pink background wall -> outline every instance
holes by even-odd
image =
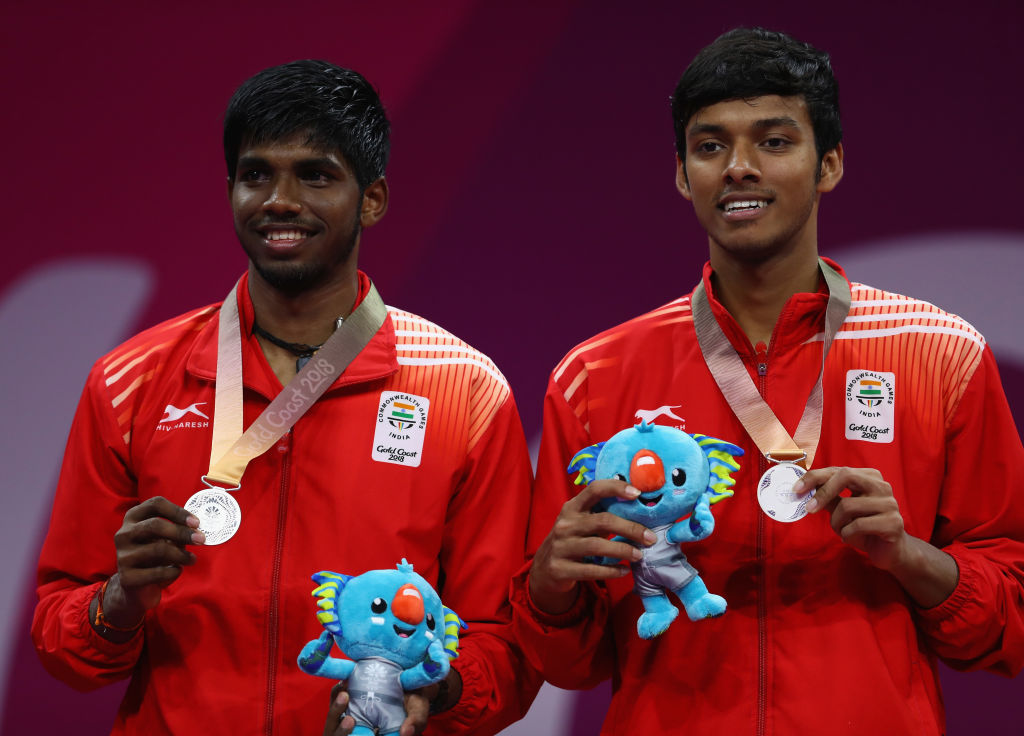
[[[574,342],[691,289],[706,255],[706,240],[674,186],[673,142],[667,99],[693,52],[730,26],[760,24],[781,28],[831,51],[842,89],[847,177],[823,202],[820,232],[822,252],[840,259],[854,279],[927,298],[967,317],[986,334],[999,360],[1019,425],[1024,421],[1024,353],[1016,320],[1022,308],[1024,156],[1021,38],[1023,12],[1018,1],[821,3],[799,0],[778,6],[744,0],[726,3],[449,0],[445,2],[182,2],[160,6],[7,0],[0,11],[0,50],[8,240],[0,280],[0,337],[3,345],[4,509],[0,522],[4,600],[0,605],[0,733],[107,733],[118,688],[85,697],[48,678],[36,661],[26,631],[34,599],[32,576],[70,416],[90,362],[129,334],[186,309],[222,298],[244,266],[227,208],[219,133],[224,105],[237,84],[262,67],[298,58],[324,58],[358,69],[377,85],[393,119],[389,216],[363,238],[363,264],[388,302],[429,316],[492,356],[512,382],[530,438],[539,432],[541,399],[548,371]],[[951,734],[1018,732],[1024,717],[1021,681],[944,672]],[[579,697],[546,690],[520,734],[594,734],[605,694],[601,690]]]

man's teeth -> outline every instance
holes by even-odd
[[[274,231],[267,234],[267,239],[271,241],[290,240],[298,240],[305,237],[305,233],[300,231]]]
[[[729,202],[724,205],[724,211],[729,212],[739,210],[756,209],[766,207],[768,203],[763,200],[749,200],[747,201],[735,201]]]

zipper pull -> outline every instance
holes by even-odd
[[[766,375],[767,371],[767,345],[763,342],[759,341],[755,347],[757,366],[757,374],[762,377]]]

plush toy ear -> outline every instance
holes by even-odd
[[[321,610],[317,613],[317,617],[325,629],[333,634],[337,634],[341,632],[340,621],[336,613],[337,598],[344,587],[353,576],[335,573],[330,571],[322,571],[312,575],[312,579],[320,585],[311,592],[313,596],[319,597],[318,606]]]
[[[595,475],[597,457],[606,442],[599,442],[577,452],[572,459],[567,469],[570,474],[578,471],[577,477],[573,480],[575,485],[586,485],[594,481]]]
[[[444,616],[444,648],[450,660],[458,657],[459,630],[468,630],[468,628],[463,620],[451,609],[443,606]]]
[[[744,455],[744,451],[737,446],[710,436],[694,433],[692,436],[696,441],[707,458],[710,471],[710,478],[708,487],[711,505],[735,494],[731,488],[735,484],[735,480],[731,477],[731,473],[739,470],[739,463],[733,458]]]

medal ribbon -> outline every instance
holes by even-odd
[[[363,300],[317,352],[289,382],[251,425],[243,432],[243,398],[241,329],[237,301],[237,282],[222,305],[219,317],[217,365],[210,468],[203,480],[210,486],[209,479],[232,486],[235,491],[249,462],[263,453],[283,436],[327,389],[369,342],[383,324],[387,314],[387,309],[372,283]]]
[[[826,309],[821,371],[811,392],[794,436],[790,436],[771,408],[763,399],[740,357],[726,336],[712,313],[702,281],[694,291],[691,304],[697,338],[706,363],[728,404],[758,448],[771,461],[798,461],[803,457],[805,468],[811,467],[820,437],[823,408],[823,380],[825,361],[833,340],[849,312],[852,298],[848,281],[819,257],[818,264],[829,290],[829,296]]]

